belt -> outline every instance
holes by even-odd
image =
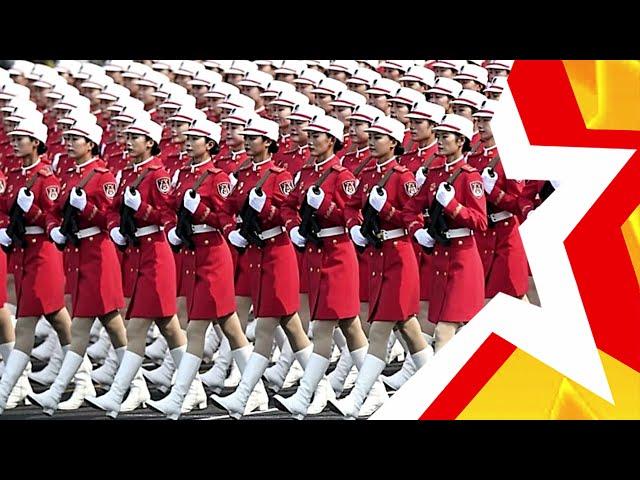
[[[489,214],[489,219],[494,223],[513,217],[513,213],[506,211],[502,211],[495,213]]]
[[[446,238],[450,239],[471,236],[473,235],[473,230],[472,230],[468,228],[459,228],[455,229],[449,229],[445,234]]]
[[[80,229],[76,234],[77,239],[81,239],[85,238],[99,234],[101,231],[100,227],[95,226],[93,227],[86,228],[84,229]]]
[[[149,235],[160,231],[164,229],[160,226],[154,225],[144,227],[136,229],[135,236],[137,237],[141,237]]]
[[[380,237],[383,241],[390,240],[401,237],[407,235],[407,229],[398,228],[397,229],[389,230],[381,230],[380,233]]]
[[[335,226],[337,227],[332,227],[320,229],[316,236],[319,238],[323,238],[340,235],[345,233],[347,232],[346,228],[339,226]]]
[[[29,235],[44,234],[45,232],[43,228],[38,226],[26,226],[25,229],[25,234]]]
[[[267,240],[271,238],[275,237],[283,233],[286,230],[281,226],[277,226],[259,233],[258,236],[261,240]]]
[[[211,232],[216,232],[220,230],[205,224],[198,224],[196,225],[192,225],[192,228],[193,234],[197,234]]]

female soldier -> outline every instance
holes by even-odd
[[[191,164],[182,168],[174,192],[175,200],[192,214],[192,238],[185,238],[182,230],[169,224],[168,239],[175,246],[181,246],[183,277],[187,292],[187,310],[189,321],[187,329],[187,350],[180,359],[175,359],[178,369],[176,382],[169,396],[159,401],[148,403],[152,408],[176,420],[180,415],[183,401],[198,371],[203,356],[206,331],[210,323],[219,323],[232,348],[240,370],[243,371],[252,349],[246,338],[235,310],[234,285],[227,280],[233,277],[233,264],[228,245],[221,233],[220,213],[224,202],[231,192],[231,184],[228,175],[220,169],[214,167],[212,160],[220,140],[221,129],[218,125],[206,120],[197,120],[186,132],[188,153],[191,158]],[[262,410],[267,408],[266,392],[262,389],[264,401],[259,404]],[[206,397],[198,408],[206,408]],[[193,242],[191,246],[184,244],[189,241]]]
[[[274,332],[279,324],[283,327],[299,362],[304,368],[311,353],[312,347],[303,329],[297,313],[299,306],[299,278],[293,246],[284,232],[284,221],[280,212],[281,206],[293,187],[291,173],[274,165],[270,156],[277,150],[278,124],[262,118],[254,118],[247,125],[243,133],[252,163],[238,173],[238,181],[225,206],[226,221],[222,222],[224,231],[232,244],[238,248],[245,249],[250,261],[251,294],[257,323],[255,348],[245,367],[241,382],[233,394],[224,398],[212,395],[212,399],[216,405],[227,410],[233,418],[240,418],[250,395],[268,364],[272,346]],[[247,219],[256,218],[259,230],[249,225],[234,231],[235,221],[234,216],[243,210]],[[239,232],[250,235],[249,240]]]
[[[162,127],[151,120],[137,120],[124,131],[127,135],[127,149],[134,163],[126,168],[119,189],[122,195],[116,195],[113,207],[109,212],[106,226],[112,239],[116,244],[126,248],[122,266],[124,273],[123,290],[131,295],[126,314],[128,320],[127,331],[127,347],[110,390],[103,396],[85,398],[90,404],[107,412],[107,416],[114,418],[118,415],[124,395],[135,376],[140,379],[147,331],[154,321],[166,339],[171,350],[178,349],[185,350],[186,339],[176,315],[176,283],[175,266],[170,249],[162,230],[165,224],[174,219],[175,215],[169,208],[171,180],[158,155],[160,151],[158,145],[161,139]],[[128,237],[124,237],[119,227],[122,219],[119,214],[121,201],[130,209],[136,226],[136,231],[128,231],[123,228]],[[149,399],[147,390],[138,400],[143,404]]]
[[[81,121],[76,122],[64,135],[68,138],[67,149],[70,157],[74,158],[76,166],[69,174],[54,209],[48,214],[47,229],[52,240],[58,245],[65,248],[67,279],[72,299],[72,343],[64,358],[61,368],[51,388],[45,392],[32,395],[31,400],[43,408],[45,414],[52,415],[57,408],[63,393],[74,375],[78,372],[73,396],[74,402],[65,406],[79,408],[87,395],[96,396],[89,374],[91,367],[85,354],[92,325],[96,316],[105,327],[118,356],[122,358],[126,345],[126,333],[119,311],[124,305],[120,268],[115,249],[106,232],[106,211],[110,209],[116,190],[115,178],[101,159],[97,156],[102,130],[97,124]],[[75,233],[61,231],[61,220],[67,200],[73,208],[79,230]],[[81,294],[80,285],[92,285],[92,295]]]
[[[465,154],[471,149],[470,144],[473,134],[473,123],[464,117],[452,114],[445,116],[440,124],[435,129],[438,141],[438,157],[430,166],[425,180],[418,194],[407,204],[404,214],[405,223],[412,237],[422,246],[432,249],[429,303],[429,321],[435,324],[435,353],[452,338],[461,325],[467,322],[482,308],[484,301],[484,274],[474,235],[487,229],[486,204],[482,180],[478,171],[466,163]],[[436,201],[442,206],[448,228],[447,232],[443,233],[450,242],[444,244],[435,240],[424,226],[423,211],[430,206]]]
[[[462,85],[455,80],[445,77],[437,77],[432,88],[427,91],[427,98],[429,102],[438,104],[445,108],[446,113],[453,113],[453,108],[452,101],[458,97],[462,91]]]
[[[310,318],[317,321],[314,328],[314,352],[311,356],[296,394],[286,399],[278,395],[274,399],[278,408],[293,414],[294,418],[301,419],[306,415],[312,396],[316,391],[316,397],[329,394],[331,399],[333,391],[326,382],[320,383],[330,362],[334,329],[338,324],[345,335],[350,352],[366,347],[367,341],[358,318],[359,307],[357,259],[355,249],[346,232],[344,213],[344,206],[356,189],[356,180],[352,173],[341,165],[335,153],[342,149],[341,140],[344,136],[344,125],[339,119],[323,115],[315,118],[305,130],[311,132],[311,150],[316,162],[304,166],[294,189],[287,199],[282,213],[292,241],[298,248],[304,248],[306,271],[302,274],[308,276]],[[320,230],[316,233],[322,243],[315,243],[305,234],[307,226],[301,224],[299,210],[304,201],[314,210]]]
[[[22,166],[11,171],[8,176],[6,194],[1,207],[3,214],[3,225],[0,229],[0,243],[6,247],[12,246],[12,262],[14,266],[15,285],[18,302],[16,311],[15,346],[5,363],[5,368],[0,385],[0,413],[5,409],[9,395],[28,363],[34,340],[36,324],[42,314],[50,322],[57,333],[62,348],[66,352],[71,339],[71,319],[64,305],[64,276],[61,253],[44,237],[47,213],[52,209],[60,191],[59,180],[41,162],[40,156],[46,152],[47,128],[42,122],[25,119],[10,133],[15,155],[22,160]],[[20,217],[24,218],[25,232],[23,240],[7,233],[7,227],[14,228]],[[11,208],[23,212],[12,219],[8,217]]]
[[[420,326],[416,317],[419,311],[419,281],[418,266],[413,248],[402,223],[401,213],[405,205],[416,192],[415,176],[397,163],[396,156],[402,153],[401,143],[404,137],[404,126],[399,121],[386,117],[381,117],[367,130],[370,134],[369,144],[371,154],[376,160],[375,165],[365,168],[356,192],[347,206],[347,226],[356,245],[366,247],[369,242],[377,242],[368,248],[370,277],[369,286],[369,351],[364,348],[351,352],[355,364],[359,371],[354,390],[346,397],[336,401],[329,400],[329,407],[338,413],[351,418],[357,417],[365,399],[386,365],[387,345],[392,330],[396,326],[407,342],[417,369],[425,364],[430,355],[430,350],[420,330]],[[360,210],[367,204],[379,217],[380,235],[375,237],[369,229],[362,230],[363,219],[367,224],[370,218],[364,219]]]

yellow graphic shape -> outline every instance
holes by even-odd
[[[640,130],[640,60],[564,60],[564,65],[581,112],[587,128],[606,130]]]
[[[638,283],[640,286],[640,206],[638,206],[623,225],[621,228],[623,235],[630,257],[633,266],[635,271]]]
[[[563,419],[567,420],[588,419],[640,419],[640,373],[602,352],[599,352],[612,392],[616,405],[612,405],[521,350],[517,349],[460,414],[457,419]]]

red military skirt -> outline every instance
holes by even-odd
[[[14,271],[17,301],[17,308],[16,317],[35,317],[56,312],[64,307],[64,285],[65,279],[62,261],[62,254],[44,234],[25,235],[27,243],[26,247],[14,246],[11,254]]]
[[[255,317],[279,317],[291,315],[297,312],[300,305],[299,298],[299,275],[294,248],[290,242],[288,235],[284,232],[273,238],[267,240],[265,247],[261,248],[250,245],[247,249],[245,254],[249,261],[249,266],[251,293]]]
[[[0,305],[4,305],[7,300],[7,269],[10,256],[7,256],[4,251],[0,250]]]
[[[432,255],[431,264],[429,321],[434,324],[440,321],[468,323],[483,306],[485,297],[483,265],[473,236],[459,238],[451,239],[451,244],[445,247],[437,242]]]
[[[518,228],[519,220],[514,216],[499,222],[485,232],[480,233],[476,240],[483,265],[485,277],[485,298],[492,298],[500,292],[520,298],[528,292],[528,263]]]
[[[101,316],[124,307],[124,301],[122,287],[122,279],[115,245],[110,239],[107,233],[103,232],[93,236],[81,239],[78,247],[69,244],[64,252],[65,260],[67,287],[72,297],[72,316],[77,317],[92,317]]]
[[[360,252],[359,250],[356,250],[357,258],[358,262],[359,282],[359,298],[360,302],[369,302],[369,248],[371,247],[366,247],[364,251]]]
[[[376,321],[385,321],[402,322],[419,313],[420,290],[419,285],[419,271],[414,248],[407,235],[399,238],[383,242],[382,248],[378,249],[370,246],[367,250],[369,257],[369,322]]]
[[[228,245],[219,232],[208,232],[193,235],[195,250],[183,249],[181,266],[183,270],[181,275],[187,300],[187,310],[189,320],[206,320],[224,317],[234,312],[236,308],[234,284],[231,280],[233,276],[233,261]]]
[[[170,248],[163,231],[140,237],[140,246],[129,246],[123,258],[124,292],[129,293],[131,298],[125,318],[156,318],[173,316],[177,312],[176,295],[176,283],[175,262]]]
[[[176,297],[185,297],[187,294],[183,279],[183,270],[182,265],[183,259],[185,252],[184,248],[177,253],[172,251],[174,259],[175,266],[176,272]]]
[[[308,294],[309,290],[309,282],[307,272],[307,260],[306,255],[302,252],[296,249],[295,251],[296,253],[299,274],[300,288],[300,294]]]
[[[324,238],[321,248],[307,241],[305,250],[306,266],[307,270],[301,276],[307,278],[309,287],[308,291],[310,314],[311,320],[333,320],[353,318],[358,315],[360,306],[358,285],[359,279],[358,262],[354,246],[347,234],[343,234],[332,237]]]
[[[249,260],[246,252],[241,254],[234,246],[228,244],[230,250],[232,255],[234,268],[234,277],[235,295],[242,297],[251,297],[251,282],[249,270]]]

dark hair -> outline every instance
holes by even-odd
[[[155,155],[159,155],[161,152],[161,150],[158,144],[154,141],[151,150],[151,154],[155,156]]]
[[[468,138],[464,137],[464,143],[462,147],[462,152],[465,153],[472,151],[471,142]]]
[[[401,143],[398,142],[396,146],[394,148],[394,154],[395,156],[399,156],[404,154],[405,150]]]
[[[91,155],[94,156],[98,156],[100,152],[100,148],[99,145],[98,145],[94,143],[94,144],[91,150]]]
[[[217,155],[220,151],[220,148],[218,144],[213,140],[207,137],[205,140],[206,141],[212,141],[214,142],[214,146],[208,151],[210,155],[215,156],[213,155]]]
[[[279,146],[277,142],[267,138],[263,136],[263,138],[267,140],[271,140],[271,143],[268,148],[268,152],[272,154],[278,152],[279,148]]]
[[[41,155],[47,152],[48,149],[45,143],[41,141],[39,142],[37,149],[37,154],[40,155]]]
[[[333,148],[333,153],[335,153],[341,150],[342,150],[343,146],[344,146],[342,141],[335,139],[334,145]]]

